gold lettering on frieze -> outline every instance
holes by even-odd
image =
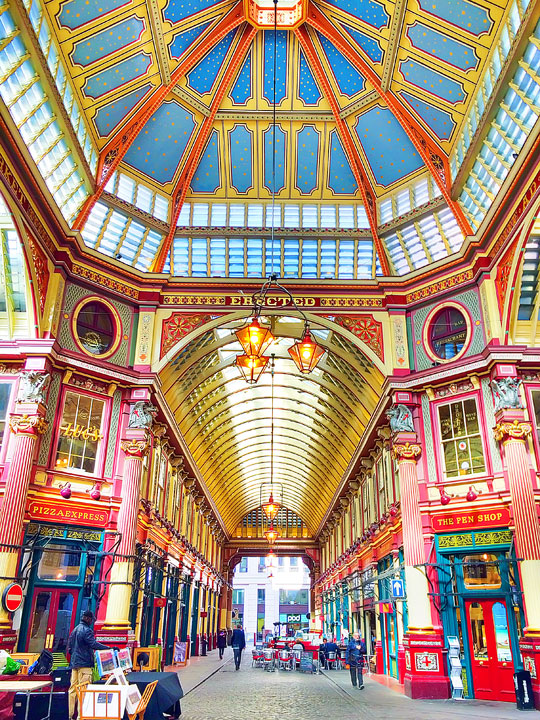
[[[235,307],[251,307],[254,299],[249,295],[235,295],[231,296],[217,295],[199,295],[162,295],[162,300],[165,305],[186,306],[212,306]],[[383,306],[382,298],[372,297],[344,296],[330,297],[308,296],[295,296],[294,301],[298,307],[311,308],[379,308]],[[268,295],[261,303],[267,308],[283,308],[291,306],[291,300],[285,295]]]

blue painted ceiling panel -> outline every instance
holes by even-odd
[[[172,58],[176,59],[180,59],[185,52],[204,31],[209,25],[210,25],[210,21],[185,31],[177,34],[169,45],[169,50]]]
[[[287,91],[287,62],[288,40],[288,32],[284,31],[277,31],[276,54],[276,103],[279,104],[286,97]],[[264,36],[264,72],[263,93],[265,98],[271,103],[273,103],[274,97],[274,35],[273,31],[265,31]]]
[[[328,185],[335,194],[340,195],[354,195],[358,188],[355,178],[337,132],[334,129],[330,134],[330,142],[329,147],[330,151],[329,174]]]
[[[152,63],[151,57],[141,52],[105,69],[98,73],[88,78],[83,88],[83,92],[89,97],[96,99],[126,84],[139,77],[144,76]]]
[[[187,75],[188,85],[197,92],[202,95],[211,91],[237,30],[232,30],[204,57],[202,61],[195,66]]]
[[[493,23],[490,17],[488,10],[465,0],[418,0],[420,7],[424,11],[477,36],[490,31]]]
[[[356,69],[332,43],[320,33],[317,33],[322,46],[327,57],[339,87],[342,94],[351,97],[362,91],[365,88],[364,79]]]
[[[385,187],[390,185],[422,167],[423,161],[409,139],[407,135],[391,111],[387,107],[375,106],[358,118],[355,128],[377,184]]]
[[[112,132],[115,128],[148,92],[152,88],[152,84],[146,84],[141,88],[126,95],[119,99],[100,108],[95,116],[94,121],[97,129],[101,137],[105,137]]]
[[[253,160],[252,156],[253,134],[245,125],[236,125],[229,133],[229,138],[231,162],[231,185],[240,193],[245,193],[253,186]]]
[[[438,138],[442,140],[449,140],[455,127],[455,123],[450,113],[445,112],[436,107],[417,98],[408,92],[403,91],[398,93],[413,109],[419,116],[433,131]]]
[[[220,163],[219,162],[219,138],[218,133],[215,129],[211,135],[208,143],[202,156],[198,167],[193,177],[191,184],[191,191],[205,193],[213,193],[220,187],[221,183]]]
[[[71,29],[76,29],[98,18],[104,17],[109,13],[127,4],[129,0],[101,0],[97,2],[85,0],[69,0],[61,6],[62,8],[58,16],[58,21],[61,26]]]
[[[407,59],[400,62],[400,71],[403,77],[406,81],[430,94],[435,96],[453,105],[464,102],[465,98],[465,91],[463,85],[459,82],[415,60]]]
[[[179,162],[195,128],[196,124],[194,117],[191,113],[174,100],[163,103],[142,129],[125,155],[124,161],[160,183],[170,182],[173,178]]]
[[[250,51],[244,62],[240,72],[232,89],[230,95],[236,105],[244,105],[252,95],[252,55]]]
[[[121,49],[137,42],[144,30],[144,25],[143,21],[136,17],[131,17],[119,23],[76,44],[72,55],[73,63],[85,67]]]
[[[286,134],[279,125],[276,127],[275,146],[275,192],[277,193],[285,187],[285,154],[287,139]],[[273,157],[274,153],[273,128],[271,127],[263,133],[264,145],[264,185],[271,193],[274,188],[273,175]]]
[[[459,69],[465,71],[477,68],[480,59],[476,56],[474,48],[464,43],[460,42],[421,23],[416,22],[407,29],[407,34],[413,46],[436,58],[438,58]]]
[[[303,194],[309,194],[318,187],[318,162],[319,156],[320,134],[313,125],[306,125],[296,134],[297,160],[296,186]]]
[[[347,25],[343,24],[344,28],[372,61],[376,63],[381,63],[383,58],[383,52],[379,42],[365,34]]]
[[[298,95],[305,105],[317,105],[322,96],[318,86],[305,57],[303,52],[300,50],[300,57],[299,61],[300,65],[298,77],[299,78]]]
[[[375,0],[325,0],[330,4],[349,13],[367,24],[379,29],[388,25],[389,21],[389,16],[384,7],[383,3],[376,2]]]

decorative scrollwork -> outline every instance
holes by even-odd
[[[130,440],[121,440],[121,448],[128,456],[137,458],[142,459],[148,452],[150,448],[150,444],[148,439],[138,440]]]
[[[44,418],[38,415],[31,416],[27,415],[20,416],[11,416],[9,420],[10,429],[15,434],[21,434],[35,436],[42,435],[46,430],[49,424]]]
[[[494,429],[494,436],[497,442],[505,443],[511,440],[520,440],[525,441],[528,436],[532,433],[532,428],[529,422],[515,420],[512,422],[503,422],[496,425]]]
[[[422,450],[420,445],[416,444],[412,444],[408,442],[404,444],[394,444],[392,448],[393,454],[397,458],[398,462],[401,460],[416,460],[421,454]]]

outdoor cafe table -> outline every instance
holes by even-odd
[[[2,681],[0,685],[0,692],[11,693],[22,693],[27,696],[26,701],[25,720],[28,720],[30,701],[30,695],[35,692],[41,691],[49,685],[49,701],[47,714],[41,720],[46,720],[50,717],[53,692],[53,684],[52,680],[24,680],[8,679]],[[40,720],[40,719],[33,717],[32,720]]]
[[[173,672],[131,672],[126,675],[128,683],[137,685],[142,695],[146,686],[155,681],[158,681],[145,713],[144,720],[163,720],[164,713],[169,714],[177,718],[180,716],[180,700],[183,696],[183,691],[177,673]]]

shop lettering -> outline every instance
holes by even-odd
[[[292,305],[290,299],[286,296],[275,296],[271,297],[266,297],[263,304],[267,307],[280,307]],[[247,296],[230,296],[230,305],[235,306],[253,306],[253,297]],[[298,297],[294,299],[297,306],[312,307],[316,305],[316,298],[310,297]]]
[[[505,508],[501,510],[493,510],[479,511],[463,514],[458,514],[439,516],[433,517],[433,526],[436,531],[467,527],[488,527],[507,526],[510,520],[509,511]]]
[[[74,427],[71,422],[60,427],[60,434],[65,437],[71,437],[76,439],[81,438],[88,441],[90,439],[96,442],[104,437],[96,426],[86,427],[76,424]]]

